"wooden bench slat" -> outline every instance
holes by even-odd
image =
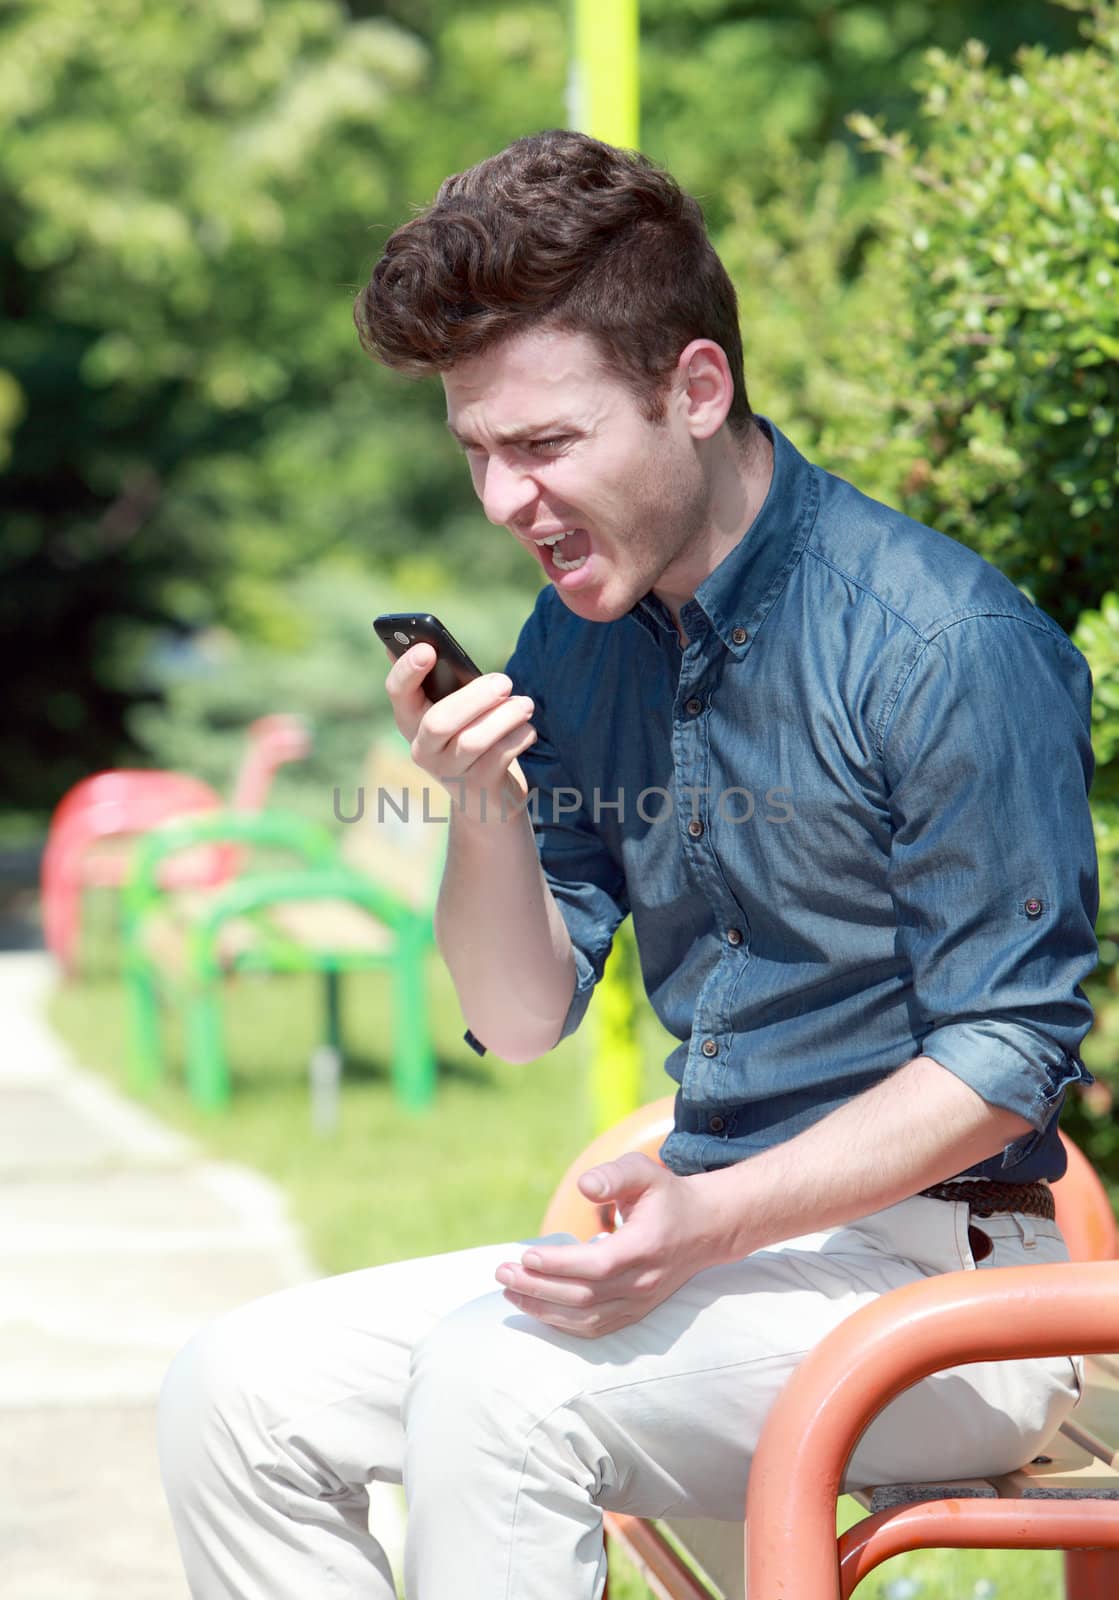
[[[1107,1392],[1119,1397],[1119,1358],[1112,1356],[1096,1356],[1090,1355],[1084,1358],[1087,1383],[1095,1390]]]
[[[341,856],[345,864],[381,885],[417,911],[427,911],[434,901],[440,865],[446,848],[451,801],[442,787],[419,772],[406,752],[395,740],[374,747],[366,761],[362,781],[365,800],[363,820],[345,828],[341,844]]]
[[[1046,1448],[1045,1457],[1019,1470],[992,1480],[1002,1498],[1058,1499],[1119,1498],[1119,1473],[1078,1438],[1070,1421],[1065,1423],[1057,1437]]]
[[[1107,1499],[1119,1502],[1119,1473],[1097,1460],[1091,1459],[1082,1467],[1053,1475],[1047,1468],[1032,1475],[1028,1469],[994,1480],[1000,1498],[1037,1499]]]
[[[151,911],[145,919],[143,929],[144,948],[157,964],[180,979],[186,974],[190,933],[193,922],[199,918],[213,897],[207,891],[185,891]],[[223,966],[230,969],[240,957],[260,943],[259,932],[247,918],[234,918],[224,923],[219,931],[218,956]]]
[[[606,1513],[606,1533],[623,1546],[647,1586],[659,1600],[714,1600],[705,1582],[692,1572],[665,1536],[662,1527],[623,1513]],[[741,1586],[736,1592],[732,1587],[724,1591],[722,1600],[744,1600],[744,1591]],[[736,1526],[740,1543],[743,1538],[742,1525]]]
[[[1080,1408],[1046,1450],[1046,1458],[1014,1472],[987,1480],[977,1479],[938,1484],[918,1483],[879,1486],[856,1493],[854,1497],[872,1513],[902,1505],[949,1498],[1119,1498],[1119,1464],[1115,1452],[1076,1423]],[[1085,1400],[1098,1400],[1097,1391],[1089,1387]]]
[[[1097,1360],[1088,1359],[1085,1370],[1086,1382],[1083,1396],[1065,1425],[1065,1431],[1086,1449],[1113,1466],[1119,1467],[1119,1377]]]
[[[1062,1428],[1067,1437],[1077,1443],[1105,1466],[1119,1467],[1119,1451],[1112,1451],[1105,1441],[1074,1419],[1070,1419]]]
[[[717,1593],[729,1600],[740,1600],[745,1590],[744,1560],[744,1536],[742,1523],[721,1522],[708,1519],[690,1519],[671,1517],[659,1524],[699,1568],[702,1575]]]
[[[321,954],[335,952],[387,955],[393,948],[394,934],[358,905],[339,899],[281,901],[257,914],[275,926],[279,934]],[[147,915],[144,928],[145,948],[160,966],[180,977],[185,974],[191,928],[212,901],[212,895],[205,892],[185,892]],[[264,929],[248,917],[236,917],[221,924],[218,936],[218,957],[224,967],[232,968],[240,958],[262,947],[265,937]]]
[[[876,1486],[863,1492],[870,1497],[866,1501],[860,1493],[860,1503],[866,1504],[872,1514],[904,1505],[947,1499],[993,1499],[998,1497],[997,1489],[986,1479],[975,1478],[963,1480],[950,1480],[941,1482],[894,1484]]]
[[[280,902],[269,908],[268,916],[279,930],[302,946],[320,952],[362,952],[372,954],[386,954],[393,948],[394,934],[358,905],[346,901],[325,899]]]
[[[442,844],[437,830],[433,824],[427,831],[436,835],[432,845],[424,844],[423,848],[415,848],[414,841],[396,836],[388,840],[346,834],[340,857],[346,865],[391,892],[406,905],[417,911],[427,909],[434,896],[434,876],[438,860],[434,847]]]
[[[1119,1385],[1119,1354],[1113,1355],[1096,1355],[1088,1357],[1087,1361],[1090,1368],[1095,1368],[1100,1375],[1113,1379]]]

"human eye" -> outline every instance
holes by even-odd
[[[526,448],[531,451],[546,454],[554,453],[558,448],[567,444],[568,440],[567,436],[557,436],[538,440],[534,440],[527,443]]]

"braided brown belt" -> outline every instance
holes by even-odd
[[[1055,1219],[1055,1207],[1051,1187],[1043,1181],[1021,1184],[1014,1184],[982,1179],[963,1181],[950,1181],[934,1185],[921,1191],[922,1196],[949,1201],[962,1201],[968,1204],[972,1215],[982,1217],[1014,1212],[1038,1216],[1051,1220]]]

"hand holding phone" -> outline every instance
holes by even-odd
[[[427,643],[435,649],[437,658],[435,665],[423,681],[422,688],[430,701],[438,701],[482,675],[481,671],[440,621],[431,614],[381,614],[374,621],[374,629],[395,661],[416,643]]]
[[[503,673],[484,675],[444,626],[432,614],[384,614],[375,619],[374,629],[396,662],[416,644],[428,644],[436,651],[436,664],[417,682],[422,667],[416,665],[411,676],[394,668],[388,679],[398,729],[409,742],[414,762],[449,790],[458,811],[483,822],[503,815],[507,803],[518,806],[529,789],[517,759],[538,737],[531,723],[534,707],[530,698],[512,693],[513,685]],[[443,707],[437,702],[477,684],[453,706]]]

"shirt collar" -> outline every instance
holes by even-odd
[[[730,652],[742,656],[798,561],[814,520],[820,494],[815,470],[768,418],[756,415],[755,421],[772,443],[774,455],[772,480],[766,497],[750,528],[682,608],[681,620],[689,638],[698,630],[700,616],[705,617]],[[656,637],[676,631],[666,607],[651,593],[639,600],[629,613]]]

